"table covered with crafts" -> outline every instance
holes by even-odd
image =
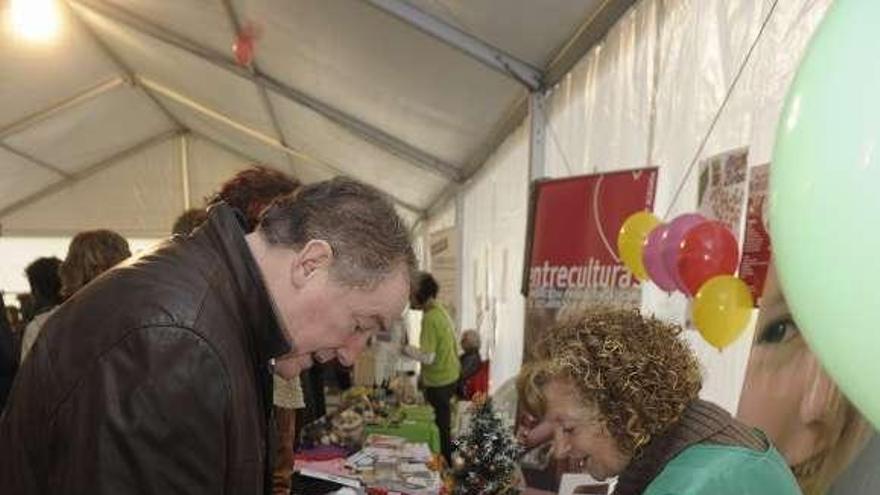
[[[417,402],[403,403],[392,400],[376,389],[354,389],[343,396],[339,410],[304,427],[300,447],[295,456],[294,493],[333,493],[343,488],[350,489],[357,493],[399,493],[417,495],[431,495],[443,493],[439,431],[434,421],[434,413],[431,407]]]
[[[352,452],[336,447],[324,446],[297,453],[295,462],[294,493],[308,493],[312,494],[333,493],[343,489],[350,489],[353,493],[375,495],[394,493],[413,495],[437,495],[447,493],[442,476],[442,463],[440,456],[432,452],[425,442],[410,442],[401,437],[386,435],[370,434],[360,450]]]
[[[401,406],[402,419],[396,423],[376,424],[367,424],[364,431],[368,434],[377,434],[394,436],[403,438],[411,442],[427,444],[433,453],[440,453],[440,437],[439,430],[434,421],[434,413],[431,406]]]

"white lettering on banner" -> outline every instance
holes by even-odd
[[[567,283],[567,276],[569,268],[565,266],[561,266],[558,270],[555,283],[555,286],[561,288],[566,288],[567,286],[566,281]]]
[[[625,289],[638,286],[638,282],[633,278],[632,273],[620,264],[612,264],[604,265],[594,258],[590,258],[586,264],[566,266],[550,265],[548,260],[540,266],[531,267],[529,275],[529,284],[530,290],[545,288],[566,289],[615,288]]]

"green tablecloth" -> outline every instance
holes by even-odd
[[[422,419],[405,419],[399,425],[393,426],[389,426],[367,425],[365,429],[366,434],[378,434],[395,436],[404,438],[411,442],[422,442],[427,444],[434,453],[440,453],[440,439],[439,430],[433,420],[433,411],[430,411],[432,417],[428,420]]]
[[[432,407],[427,405],[423,406],[402,406],[401,409],[406,419],[417,421],[421,421],[430,423],[434,423],[435,419],[435,415]]]

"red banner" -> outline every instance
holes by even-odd
[[[569,303],[626,305],[638,305],[640,292],[637,281],[618,259],[616,241],[620,227],[627,217],[638,211],[652,209],[657,175],[656,168],[644,169],[544,181],[535,184],[532,196],[529,249],[524,283],[530,306],[542,308],[559,308]]]

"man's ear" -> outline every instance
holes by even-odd
[[[294,286],[301,287],[306,284],[308,279],[316,272],[321,269],[329,268],[333,261],[333,251],[329,243],[323,240],[310,240],[294,257],[291,268],[291,279]]]

